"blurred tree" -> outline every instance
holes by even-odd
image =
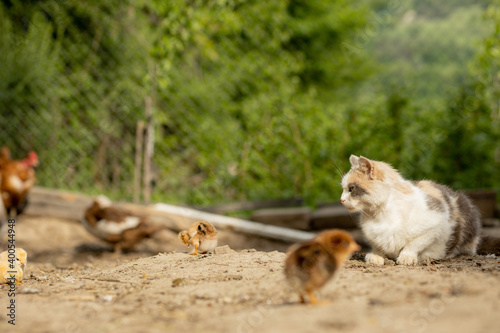
[[[347,79],[352,83],[361,78],[368,65],[363,67],[353,59],[342,58],[340,44],[366,21],[363,17],[368,14],[366,7],[347,6],[347,2],[314,1],[310,2],[290,1],[263,2],[255,1],[215,1],[195,2],[188,5],[181,1],[173,1],[168,4],[157,3],[150,9],[166,19],[157,25],[168,27],[155,49],[162,69],[161,108],[166,111],[157,115],[166,136],[158,138],[158,145],[163,150],[175,152],[169,160],[158,161],[165,173],[160,177],[172,193],[184,192],[190,202],[203,204],[217,197],[221,200],[291,196],[303,196],[308,200],[318,197],[328,197],[339,179],[332,166],[336,153],[332,135],[322,135],[331,131],[335,110],[324,105],[337,90],[344,89]],[[189,183],[167,176],[175,171],[186,175],[191,174]],[[178,137],[189,137],[189,146]]]
[[[310,204],[338,198],[340,175],[349,168],[348,156],[356,154],[390,162],[410,178],[432,178],[459,187],[489,186],[500,187],[500,178],[495,172],[499,160],[498,135],[499,85],[498,3],[494,3],[486,11],[489,21],[481,21],[486,1],[460,0],[443,3],[415,0],[408,2],[325,0],[279,0],[270,2],[251,0],[161,0],[79,2],[75,0],[27,2],[13,0],[0,2],[0,121],[7,124],[0,135],[0,140],[20,152],[35,148],[42,162],[39,172],[40,185],[81,190],[92,193],[103,192],[122,199],[132,198],[136,131],[137,123],[144,119],[145,99],[152,100],[155,128],[155,188],[152,199],[194,204],[204,204],[242,199],[301,196]]]
[[[38,151],[42,162],[38,175],[39,182],[46,187],[77,188],[90,184],[97,191],[107,190],[122,193],[130,189],[130,185],[123,186],[123,179],[132,179],[133,159],[124,159],[117,152],[132,154],[133,145],[125,142],[122,132],[134,133],[137,118],[141,117],[145,93],[143,68],[147,67],[149,44],[142,36],[145,30],[136,30],[131,23],[139,21],[134,8],[126,2],[116,1],[95,1],[91,4],[78,1],[49,1],[28,2],[14,0],[1,2],[0,7],[2,61],[0,97],[0,115],[7,124],[4,143],[14,148],[15,153],[34,149]]]

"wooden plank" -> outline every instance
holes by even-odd
[[[293,207],[291,208],[270,208],[257,210],[252,213],[251,218],[252,221],[289,228],[300,230],[309,230],[309,226],[312,209],[308,207]]]
[[[171,218],[176,217],[176,221],[185,228],[198,220],[205,220],[213,224],[218,228],[223,228],[247,234],[275,239],[288,242],[295,242],[308,240],[314,237],[316,233],[302,231],[254,222],[236,218],[218,215],[206,212],[202,212],[194,209],[164,204],[157,204],[152,206],[157,211],[167,213]]]
[[[318,204],[317,203],[316,209],[319,209],[331,207],[343,207],[342,203],[339,201],[334,201],[330,202],[322,202]]]
[[[164,204],[143,205],[128,203],[116,203],[117,205],[129,209],[135,213],[149,216],[153,223],[161,224],[172,230],[179,231],[187,228],[193,223],[198,220],[205,220],[214,224],[217,228],[233,230],[233,231],[258,236],[289,242],[295,242],[310,239],[314,237],[314,233],[296,230],[233,218],[200,211],[194,209]],[[25,213],[28,215],[42,215],[68,219],[79,222],[83,216],[85,210],[92,202],[92,197],[86,195],[64,191],[34,187],[30,193],[30,203],[27,208]]]
[[[77,222],[79,222],[83,216],[84,206],[70,205],[61,205],[55,204],[49,205],[41,203],[36,203],[30,202],[27,207],[23,214],[23,215],[42,216],[46,216],[58,218],[71,220]]]
[[[83,204],[88,204],[93,200],[90,196],[78,193],[71,192],[62,190],[49,189],[40,187],[33,187],[29,194],[29,200],[36,202],[51,202],[54,200],[68,203]]]
[[[187,229],[191,224],[187,224],[185,220],[174,215],[155,209],[153,205],[146,205],[136,204],[125,202],[114,203],[118,206],[125,208],[136,214],[141,215],[147,216],[149,220],[154,224],[162,225],[167,227],[168,229],[179,232],[179,231]]]
[[[86,195],[59,190],[49,189],[38,187],[34,187],[30,192],[28,205],[24,213],[27,215],[42,215],[79,221],[83,216],[84,211],[92,202],[92,198]]]
[[[477,207],[480,211],[482,219],[492,218],[495,217],[496,201],[496,190],[468,190],[464,191]]]
[[[288,199],[275,199],[271,200],[251,201],[245,201],[229,203],[205,207],[199,206],[194,208],[202,211],[220,214],[224,214],[230,212],[261,209],[269,208],[290,207],[295,207],[303,205],[303,199],[299,198],[292,198]]]
[[[317,210],[312,213],[310,227],[311,230],[319,230],[335,228],[349,229],[358,227],[359,215],[358,213],[350,213],[345,207],[341,206],[328,206]]]

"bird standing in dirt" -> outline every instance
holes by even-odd
[[[300,243],[291,247],[288,255],[285,261],[285,275],[292,288],[299,292],[301,303],[306,303],[305,295],[307,295],[311,304],[318,303],[313,291],[320,290],[340,269],[343,265],[345,261],[349,259],[352,253],[359,250],[359,245],[355,242],[350,234],[342,230],[334,229],[322,233],[312,240]]]
[[[122,250],[128,250],[133,248],[134,246],[145,238],[149,238],[157,232],[166,228],[162,226],[151,225],[145,216],[136,215],[125,209],[113,206],[111,201],[106,197],[101,195],[94,199],[93,203],[85,212],[83,220],[81,222],[87,231],[96,237],[104,241],[113,245],[115,254],[120,254]]]
[[[214,226],[207,222],[203,221],[199,221],[190,226],[188,230],[181,231],[178,236],[181,242],[187,245],[188,247],[193,246],[193,248],[190,254],[195,255],[202,253],[206,253],[210,251],[214,250],[217,245],[217,232]]]
[[[16,284],[20,284],[24,274],[24,270],[27,263],[27,252],[21,248],[17,248],[15,251],[15,258],[9,258],[8,250],[0,253],[0,284],[7,284],[11,282],[13,277]]]
[[[12,160],[10,156],[10,150],[5,146],[3,146],[0,152],[0,189],[2,200],[8,216],[11,218],[16,218],[25,208],[28,202],[27,197],[29,190],[32,188],[36,181],[36,177],[34,168],[38,165],[38,156],[34,151],[29,152],[28,156],[22,160]]]

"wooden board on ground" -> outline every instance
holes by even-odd
[[[79,221],[83,216],[84,211],[92,202],[92,198],[86,195],[64,191],[37,187],[31,189],[29,196],[29,203],[25,211],[25,214],[30,215],[38,215],[49,216]]]
[[[162,224],[175,231],[179,231],[188,227],[197,220],[205,220],[211,222],[218,228],[225,228],[238,232],[251,235],[265,237],[287,242],[295,242],[310,239],[314,237],[314,233],[296,230],[275,226],[204,212],[189,208],[163,204],[144,205],[128,203],[115,203],[118,205],[126,208],[135,213],[149,216],[153,223]],[[25,212],[26,215],[42,215],[73,220],[77,222],[81,220],[84,214],[85,209],[92,203],[92,197],[86,195],[59,190],[36,187],[31,190],[29,198],[29,204]]]
[[[483,219],[491,218],[495,218],[496,202],[496,190],[469,190],[465,192],[477,207],[480,211],[481,215]]]
[[[250,219],[253,221],[262,223],[300,230],[309,230],[310,219],[312,211],[310,207],[293,207],[289,208],[270,208],[257,210],[253,212]]]
[[[269,200],[251,201],[247,201],[235,202],[211,206],[197,207],[194,208],[202,211],[220,214],[223,214],[231,212],[244,211],[260,209],[271,208],[293,207],[302,206],[303,204],[303,199],[299,198],[292,198],[288,199],[279,199]]]
[[[156,204],[151,207],[158,212],[162,212],[166,214],[185,228],[197,220],[203,220],[211,222],[218,228],[224,228],[239,232],[256,236],[266,237],[287,242],[295,242],[308,240],[314,237],[315,233],[297,230],[254,222],[236,218],[218,215],[206,212],[202,212],[194,209],[165,204]]]
[[[313,230],[329,229],[334,228],[351,229],[358,228],[359,214],[354,213],[350,213],[345,207],[341,206],[325,206],[325,207],[318,209],[312,213],[310,224],[310,229]]]

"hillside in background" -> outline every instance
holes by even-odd
[[[432,2],[428,1],[413,1],[412,5],[402,8],[374,39],[369,51],[381,66],[381,73],[377,77],[386,86],[397,87],[410,97],[412,102],[418,106],[429,105],[436,107],[442,107],[444,102],[451,94],[455,93],[457,88],[467,83],[470,72],[469,66],[481,48],[481,43],[491,31],[491,27],[485,25],[483,15],[488,2],[468,1]]]

